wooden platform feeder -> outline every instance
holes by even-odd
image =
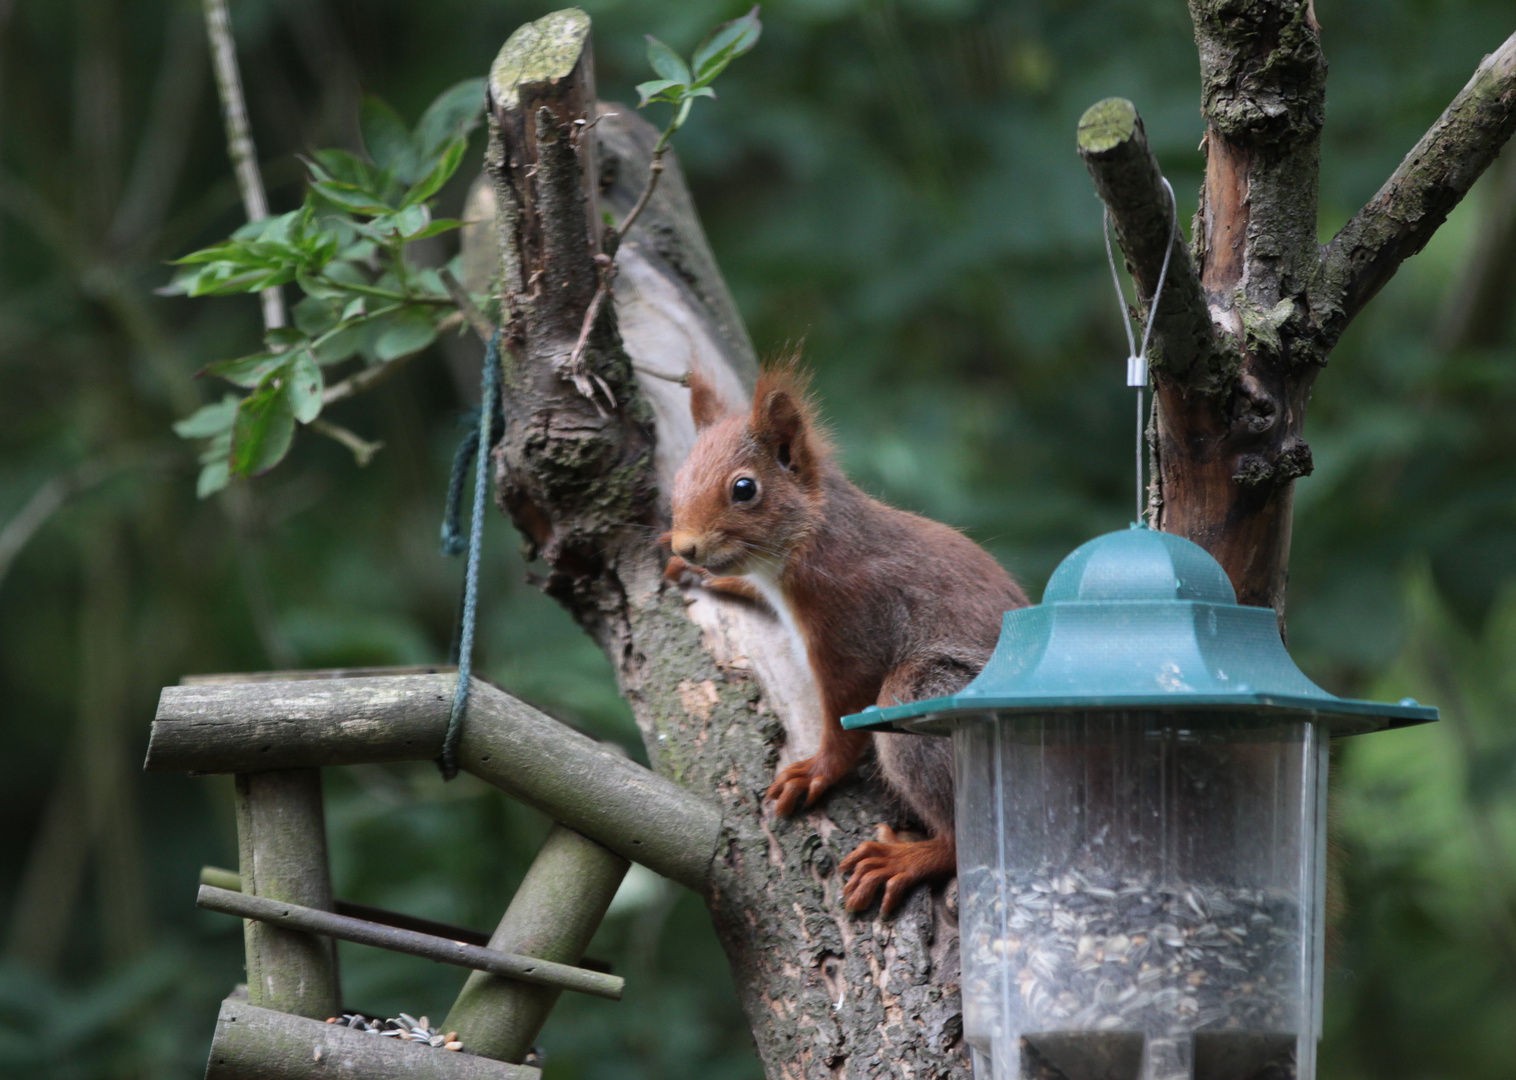
[[[207,1069],[207,1080],[310,1080],[333,1077],[423,1080],[524,1080],[540,1073],[523,1063],[560,992],[568,990],[619,1000],[624,980],[585,965],[583,954],[632,860],[697,891],[703,891],[722,826],[718,810],[678,786],[481,680],[473,680],[459,752],[460,767],[554,819],[554,826],[492,936],[334,898],[330,879],[320,773],[327,766],[434,760],[440,754],[458,674],[445,668],[407,668],[199,676],[162,691],[145,764],[147,770],[234,774],[240,869],[203,871],[198,906],[244,918],[248,984],[245,998],[235,993],[222,1004]],[[439,1030],[456,1031],[465,1051],[453,1052],[324,1023],[342,1012],[334,941],[357,942],[470,968],[472,973]]]

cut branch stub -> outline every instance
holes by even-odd
[[[494,180],[504,256],[511,361],[506,362],[502,386],[507,424],[498,452],[499,500],[553,569],[548,591],[563,597],[601,574],[610,532],[645,524],[654,499],[652,424],[617,330],[614,304],[601,304],[581,356],[574,349],[600,280],[593,125],[596,116],[587,15],[569,8],[522,27],[506,42],[490,73],[490,143],[485,166]]]
[[[1498,50],[1484,59],[1471,79],[1368,204],[1345,225],[1327,246],[1313,293],[1315,313],[1325,347],[1333,345],[1351,320],[1393,275],[1403,260],[1420,251],[1516,131],[1516,37],[1514,33]]]
[[[585,125],[595,102],[589,16],[579,9],[566,9],[523,25],[508,39],[492,65],[489,78],[490,113],[497,126],[503,159],[495,171],[496,179],[510,184],[518,214],[501,225],[517,229],[517,236],[504,250],[519,253],[520,263],[539,267],[543,260],[542,215],[537,212],[534,175],[538,154],[536,112],[545,108],[558,126]],[[585,243],[593,248],[598,244],[594,222],[593,140],[585,140],[586,167],[581,182],[588,213],[585,218]],[[528,285],[520,269],[505,282],[508,292],[519,292]]]
[[[1181,232],[1172,230],[1174,206],[1134,105],[1123,98],[1108,98],[1088,108],[1078,123],[1078,149],[1115,224],[1118,240],[1137,288],[1144,318],[1152,317],[1148,309],[1157,286],[1172,231],[1173,250],[1153,325],[1151,355],[1154,372],[1207,393],[1229,384],[1237,369],[1236,349],[1226,349],[1217,340],[1192,259]]]

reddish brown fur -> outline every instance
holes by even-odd
[[[839,718],[875,704],[888,705],[952,692],[968,682],[988,658],[998,637],[1003,612],[1028,602],[1021,589],[985,550],[945,525],[886,506],[854,487],[837,465],[794,357],[763,371],[747,413],[724,408],[707,381],[691,376],[692,410],[700,437],[674,482],[672,530],[663,539],[674,550],[667,574],[673,579],[693,570],[708,588],[769,601],[802,637],[822,701],[824,724],[819,753],[782,770],[768,792],[782,815],[809,804],[851,771],[871,739],[868,733],[843,731]],[[850,910],[863,910],[883,886],[885,912],[897,906],[917,881],[952,875],[954,867],[951,751],[944,739],[882,734],[875,741],[885,779],[932,831],[931,840],[902,844],[886,829],[887,840],[862,844],[841,865],[854,874],[844,890]],[[733,499],[733,483],[744,476],[758,483],[757,497],[745,502]]]

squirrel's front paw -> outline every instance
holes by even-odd
[[[707,580],[712,576],[710,571],[702,567],[691,565],[679,555],[675,554],[670,556],[663,575],[666,580],[677,583],[685,579],[688,574],[695,580],[703,582]]]
[[[765,798],[776,800],[776,814],[787,817],[802,806],[810,806],[828,789],[844,776],[847,768],[840,769],[819,755],[789,765],[780,772],[767,791]]]
[[[839,868],[842,873],[852,873],[843,890],[845,906],[849,911],[860,912],[870,907],[881,886],[884,890],[881,908],[881,915],[890,915],[917,883],[949,876],[956,871],[955,838],[951,835],[938,836],[924,841],[910,842],[901,841],[889,826],[881,824],[877,830],[879,840],[862,843],[842,860]]]

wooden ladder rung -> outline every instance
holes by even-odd
[[[620,1001],[624,988],[624,978],[514,953],[507,953],[294,904],[201,884],[196,904],[205,909],[301,931],[403,953],[526,982]]]

